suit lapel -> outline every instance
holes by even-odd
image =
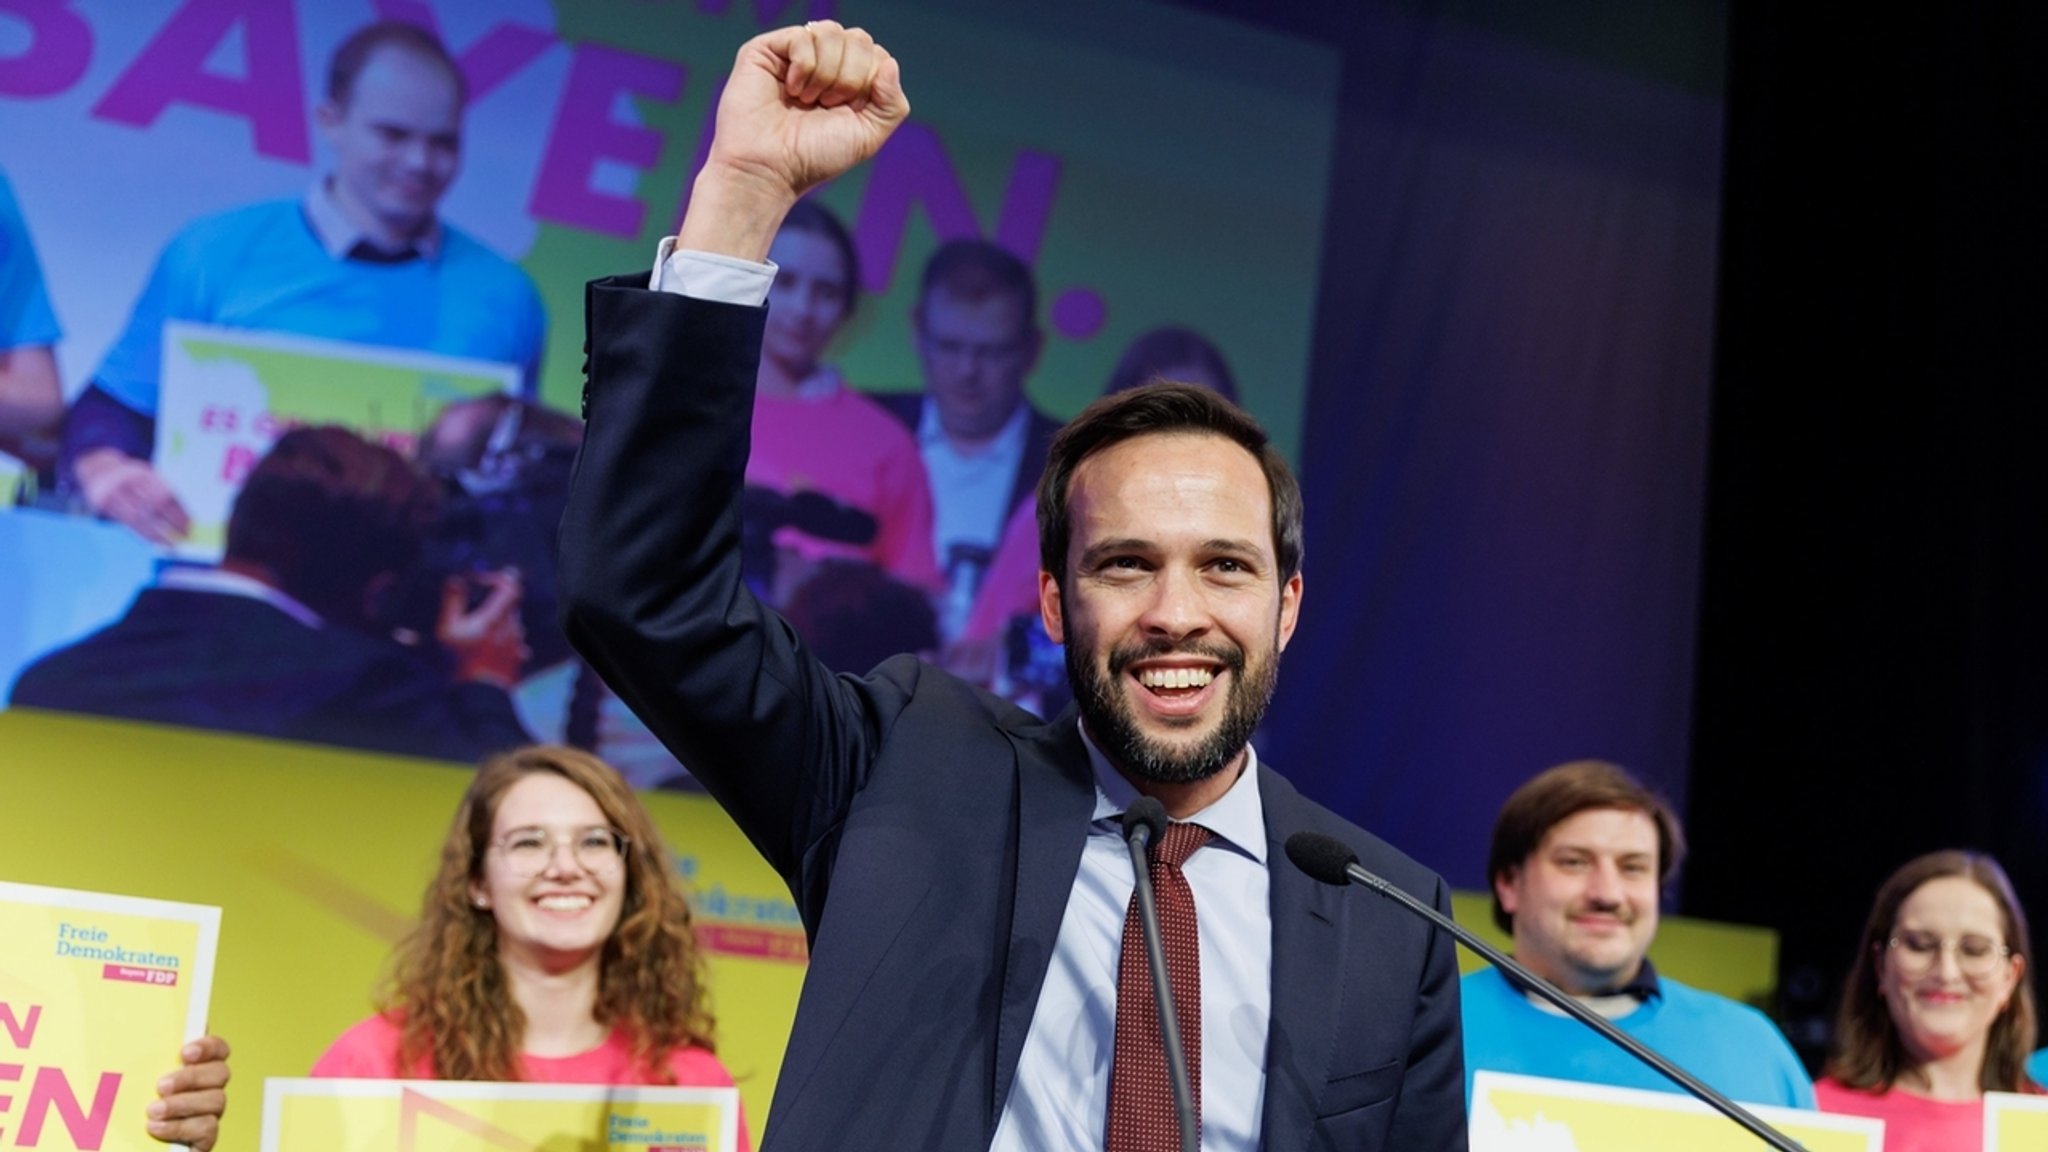
[[[1072,709],[1041,729],[1012,734],[1017,753],[1016,876],[997,1036],[992,1123],[1001,1117],[1075,880],[1095,800],[1093,777]]]
[[[1343,985],[1334,975],[1344,971],[1346,892],[1311,879],[1285,857],[1285,838],[1310,824],[1305,802],[1285,780],[1261,765],[1260,788],[1267,834],[1272,928],[1271,1004],[1266,1063],[1268,1081],[1262,1121],[1263,1143],[1269,1149],[1306,1147],[1313,1124],[1313,1109],[1327,1079]]]

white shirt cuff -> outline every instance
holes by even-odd
[[[660,241],[649,287],[654,290],[670,292],[714,302],[759,307],[765,303],[778,267],[771,262],[759,263],[719,254],[675,248],[672,235]]]

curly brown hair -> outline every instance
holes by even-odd
[[[1879,986],[1879,962],[1896,927],[1900,908],[1919,887],[1937,878],[1958,877],[1974,882],[1991,896],[2001,912],[2003,940],[2015,959],[2029,956],[2030,942],[2026,915],[2006,874],[1993,857],[1972,851],[1946,850],[1919,856],[1899,868],[1879,887],[1843,992],[1825,1074],[1844,1086],[1875,1092],[1887,1091],[1912,1064]],[[2034,1090],[2024,1068],[2036,1041],[2036,1009],[2030,981],[2023,972],[2014,992],[1991,1023],[1978,1083],[1985,1091],[2026,1092]]]
[[[480,766],[458,807],[443,846],[438,872],[425,891],[420,921],[396,950],[390,984],[380,1008],[401,1026],[400,1066],[446,1080],[517,1080],[526,1021],[512,995],[499,958],[497,924],[492,912],[472,905],[471,884],[482,880],[484,854],[502,796],[521,779],[535,773],[555,773],[582,788],[627,839],[626,884],[620,918],[603,947],[595,1013],[598,1021],[624,1031],[651,1084],[669,1083],[668,1057],[682,1047],[714,1048],[714,1030],[691,913],[654,822],[616,769],[587,752],[564,746],[535,745],[495,755]]]

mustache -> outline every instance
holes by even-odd
[[[1578,904],[1569,909],[1568,914],[1575,917],[1591,914],[1610,916],[1626,925],[1632,925],[1637,919],[1636,911],[1621,902],[1587,901]]]
[[[1192,656],[1220,663],[1233,675],[1243,673],[1246,658],[1242,647],[1225,642],[1177,641],[1158,638],[1148,641],[1119,645],[1111,650],[1108,657],[1108,669],[1112,676],[1120,676],[1131,665],[1142,660],[1173,656]]]

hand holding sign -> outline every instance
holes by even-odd
[[[183,1065],[157,1082],[159,1099],[147,1105],[149,1135],[162,1142],[188,1145],[196,1152],[209,1152],[218,1140],[220,1122],[226,1107],[225,1087],[230,1079],[228,1043],[221,1038],[209,1035],[186,1044],[180,1053]]]

